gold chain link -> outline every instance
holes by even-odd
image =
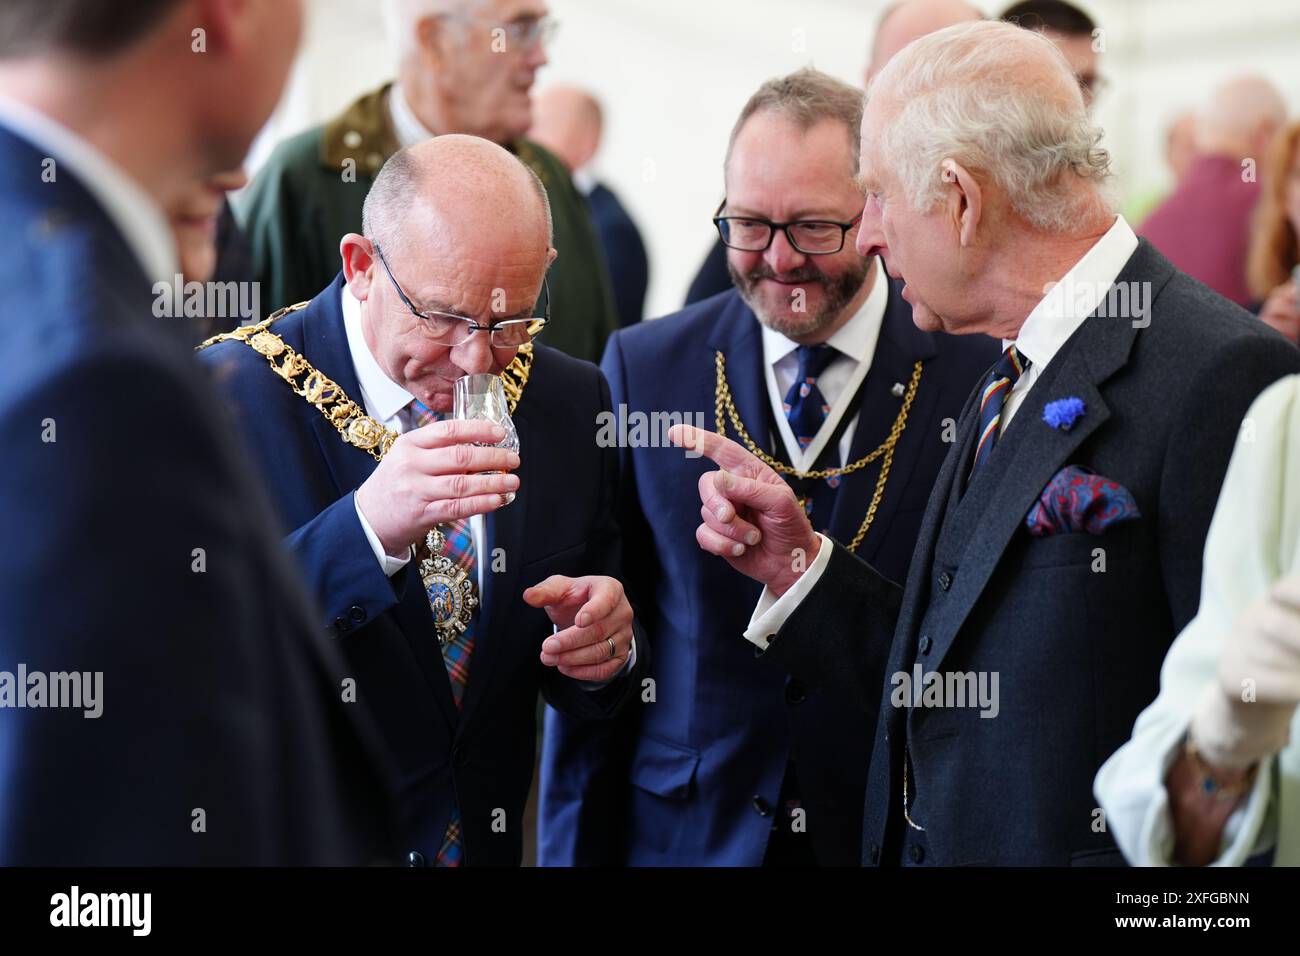
[[[195,348],[201,350],[223,341],[240,341],[265,357],[273,370],[289,385],[293,392],[312,404],[340,434],[344,441],[367,452],[379,462],[398,438],[398,434],[364,413],[361,407],[349,399],[340,386],[320,372],[268,327],[284,315],[306,308],[308,303],[303,302],[278,310],[262,322],[211,337]],[[533,342],[520,346],[514,359],[501,375],[509,412],[514,413],[530,375],[533,356]]]
[[[725,372],[725,355],[717,350],[715,360],[717,375],[715,397],[717,434],[726,437],[726,421],[730,421],[737,435],[747,450],[777,472],[799,479],[819,480],[851,474],[865,467],[877,459],[883,458],[873,494],[863,521],[848,547],[849,551],[856,552],[872,523],[885,489],[896,445],[906,426],[908,415],[921,379],[923,363],[917,360],[898,415],[885,441],[870,453],[856,461],[843,467],[806,471],[800,471],[768,455],[752,440],[741,421],[733,400]]]

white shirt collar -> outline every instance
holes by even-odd
[[[399,83],[394,83],[390,90],[388,98],[388,107],[398,141],[402,148],[408,148],[433,138],[436,134],[423,124],[411,108]]]
[[[870,362],[878,339],[888,299],[889,280],[881,269],[877,269],[873,287],[857,312],[826,341],[840,353],[858,362]],[[798,348],[798,344],[776,331],[764,325],[762,329],[764,355],[768,366],[773,365]]]
[[[1068,339],[1097,308],[1138,246],[1137,236],[1122,216],[1117,216],[1112,226],[1044,296],[1027,317],[1014,343],[1021,354],[1030,359],[1032,367],[1040,371],[1045,368]],[[1013,344],[1012,340],[1003,340],[1003,349]]]
[[[388,426],[397,418],[397,414],[411,402],[414,396],[389,378],[379,365],[364,338],[361,321],[361,305],[345,283],[341,291],[341,302],[346,334],[353,366],[361,389],[360,401],[368,414]]]
[[[56,160],[55,175],[69,171],[91,193],[120,232],[150,281],[171,281],[180,270],[174,235],[160,206],[135,180],[81,136],[42,113],[14,99],[0,96],[0,123],[24,138]]]
[[[589,196],[594,190],[598,183],[588,167],[584,167],[573,172],[572,179],[575,186],[583,196]]]

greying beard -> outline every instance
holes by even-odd
[[[860,291],[870,271],[873,259],[864,257],[858,267],[847,271],[837,278],[830,278],[818,271],[808,268],[794,272],[784,278],[788,281],[815,283],[821,286],[825,293],[824,305],[816,312],[802,313],[794,312],[777,315],[765,314],[757,288],[758,282],[765,278],[775,278],[773,271],[765,264],[743,275],[728,262],[728,270],[735,286],[743,299],[763,325],[789,338],[800,338],[814,334],[833,324],[843,310]]]

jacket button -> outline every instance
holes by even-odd
[[[909,857],[914,864],[920,864],[924,861],[925,855],[924,848],[919,844],[912,844],[909,848]]]
[[[367,617],[366,611],[361,606],[352,606],[349,610],[349,618],[353,624],[359,624],[364,622]]]
[[[425,857],[418,851],[413,850],[408,853],[406,858],[408,867],[425,867]]]
[[[919,650],[922,655],[928,655],[932,646],[931,637],[923,635],[920,639],[919,644]]]
[[[797,679],[791,679],[787,684],[785,690],[785,699],[787,703],[794,705],[800,704],[807,699],[807,689],[803,682]]]
[[[873,845],[870,847],[869,858],[872,865],[879,865],[880,850],[877,845]]]
[[[946,592],[950,589],[952,582],[952,576],[949,572],[945,571],[939,575],[938,581],[941,589]]]
[[[453,749],[453,762],[456,767],[463,767],[467,765],[469,761],[468,756],[460,746]]]
[[[341,633],[345,633],[352,627],[350,622],[346,617],[340,616],[334,620],[333,625],[336,630]]]
[[[753,808],[760,816],[767,817],[772,813],[771,805],[759,795],[754,795],[752,803]]]

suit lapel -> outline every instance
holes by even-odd
[[[957,490],[963,477],[957,467],[968,468],[969,446],[948,457],[953,466],[948,475],[950,495],[935,557],[941,560],[951,557],[960,570],[954,577],[946,613],[949,625],[935,635],[935,668],[940,666],[958,631],[983,591],[1030,507],[1056,472],[1069,463],[1077,448],[1105,422],[1110,414],[1099,387],[1126,363],[1140,328],[1130,321],[1093,314],[1081,325],[1036,381],[980,473],[957,502]],[[1152,299],[1173,272],[1161,266],[1144,241],[1117,277],[1117,282],[1149,281],[1155,288]],[[1041,419],[1047,403],[1070,395],[1084,400],[1086,412],[1068,432],[1051,427]],[[974,435],[966,435],[962,446],[969,445]]]
[[[904,400],[892,392],[896,382],[908,387],[916,361],[926,361],[938,353],[932,336],[917,329],[895,283],[890,282],[888,299],[880,333],[857,407],[858,418],[847,464],[868,454],[887,438]],[[887,482],[872,525],[856,554],[870,563],[880,547],[892,513],[910,479],[937,400],[938,389],[919,386],[909,412],[907,426],[896,445]],[[831,536],[848,547],[864,519],[878,480],[880,464],[873,464],[846,477],[837,493],[830,523]],[[882,269],[879,281],[888,281]]]
[[[392,581],[403,595],[393,610],[413,655],[420,667],[445,718],[454,728],[458,720],[444,661],[416,562],[412,560]],[[355,373],[341,309],[342,275],[310,303],[303,318],[303,355],[315,368],[338,384],[348,398],[360,403],[361,389]],[[340,497],[351,493],[373,473],[378,464],[368,452],[348,444],[324,416],[309,407],[314,432]]]
[[[738,414],[751,439],[762,449],[777,458],[783,457],[770,447],[769,402],[765,374],[761,332],[759,320],[734,290],[729,293],[731,300],[719,317],[709,340],[709,349],[724,353],[727,383]],[[730,421],[726,418],[726,435],[739,441]]]

